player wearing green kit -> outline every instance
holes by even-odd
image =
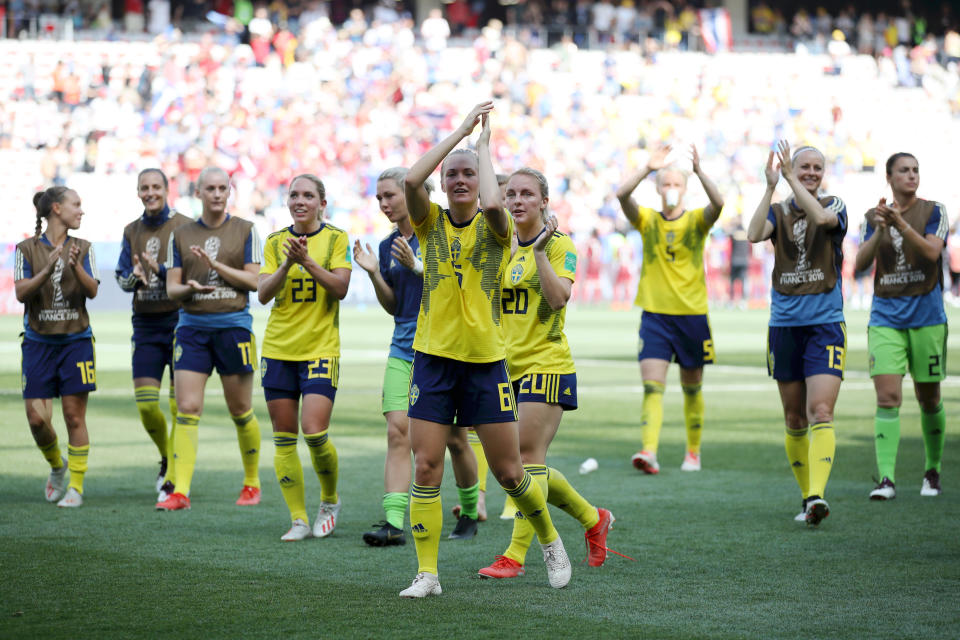
[[[901,429],[899,411],[902,401],[902,380],[909,369],[921,413],[921,423],[925,452],[925,472],[921,487],[921,496],[937,496],[941,494],[940,475],[945,433],[945,417],[940,385],[946,374],[946,316],[944,311],[941,255],[949,232],[949,223],[945,207],[939,203],[918,198],[919,164],[913,155],[901,152],[891,155],[886,164],[886,176],[894,199],[889,203],[884,199],[867,213],[862,240],[856,259],[856,269],[865,271],[876,261],[873,300],[868,328],[869,365],[876,392],[875,445],[880,481],[870,494],[872,500],[887,500],[895,497],[895,467]]]

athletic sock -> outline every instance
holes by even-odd
[[[933,469],[939,473],[941,469],[941,464],[945,438],[945,413],[942,401],[933,413],[928,413],[921,411],[921,425],[924,443],[925,455],[925,471]]]
[[[198,444],[198,427],[200,416],[183,413],[178,413],[176,420],[176,430],[174,438],[174,457],[176,464],[176,471],[173,481],[176,492],[188,496],[190,491],[196,461]]]
[[[142,424],[153,442],[157,447],[161,457],[167,457],[167,426],[165,417],[160,408],[159,402],[160,388],[147,385],[135,388],[135,397]]]
[[[59,446],[57,438],[55,434],[53,441],[45,445],[37,445],[43,456],[50,465],[52,470],[57,470],[63,467],[63,460],[61,450]]]
[[[415,544],[419,567],[418,572],[427,572],[438,576],[438,554],[442,523],[442,509],[439,486],[422,486],[414,483],[411,490],[410,507],[411,529]]]
[[[560,471],[554,468],[547,468],[548,489],[547,502],[558,507],[576,519],[584,528],[588,530],[598,523],[599,517],[597,509],[582,497]]]
[[[275,432],[273,437],[275,446],[274,465],[276,475],[284,499],[290,512],[291,520],[301,519],[305,522],[309,522],[305,502],[304,475],[297,449],[298,440],[297,435],[283,432]]]
[[[318,433],[304,436],[309,448],[313,466],[321,485],[321,501],[335,505],[339,500],[337,491],[338,481],[338,453],[332,442],[328,438],[328,430]]]
[[[503,555],[512,559],[522,565],[525,561],[525,557],[535,533],[532,525],[522,513],[517,512],[514,517],[514,524],[510,544]],[[525,470],[540,488],[545,497],[548,491],[547,470],[545,465],[528,464],[523,466]]]
[[[487,471],[489,467],[484,454],[483,448],[478,436],[475,431],[469,430],[467,435],[468,443],[473,450],[477,461],[478,487],[480,491],[486,492]]]
[[[393,492],[383,494],[382,502],[387,522],[393,526],[402,530],[404,527],[404,523],[409,501],[409,496],[407,493]]]
[[[792,430],[787,428],[785,432],[785,446],[787,458],[800,489],[804,500],[810,495],[810,479],[809,466],[810,444],[807,427],[800,430]]]
[[[701,384],[681,385],[684,397],[684,415],[686,428],[687,450],[699,455],[700,451],[704,413],[704,403]]]
[[[539,483],[534,480],[530,473],[526,472],[517,487],[510,488],[504,487],[505,491],[511,496],[518,507],[519,512],[528,520],[533,527],[541,544],[548,544],[560,537],[552,522],[547,506],[543,492],[540,488]],[[545,474],[542,480],[546,481]]]
[[[260,489],[259,468],[259,456],[261,444],[261,435],[258,421],[252,409],[232,418],[237,430],[237,434],[244,472],[244,485]]]
[[[88,467],[88,456],[90,447],[88,443],[87,445],[78,446],[68,445],[68,466],[70,473],[70,478],[68,488],[74,488],[78,493],[83,494],[83,488],[84,476]]]
[[[825,490],[835,457],[836,445],[834,423],[826,422],[810,425],[810,450],[809,455],[810,495],[825,497]]]
[[[656,454],[658,447],[659,439],[663,418],[663,396],[665,385],[655,381],[643,381],[644,393],[642,405],[642,413],[641,434],[643,450],[652,453]]]
[[[875,417],[875,449],[879,479],[886,477],[895,483],[895,471],[896,461],[901,432],[901,427],[898,407],[887,408],[877,407]]]
[[[176,398],[174,389],[171,385],[168,399],[171,416],[170,428],[167,440],[166,454],[167,462],[167,469],[164,481],[174,482],[175,472],[174,437],[176,425],[177,409]]]
[[[478,516],[479,482],[472,486],[465,488],[457,487],[461,508],[461,514],[477,520]]]

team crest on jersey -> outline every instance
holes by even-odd
[[[411,386],[409,393],[409,399],[410,405],[415,405],[419,397],[420,391],[417,385],[415,384]]]
[[[673,244],[675,240],[675,232],[671,230],[666,232],[666,236],[665,236],[667,245],[668,244]]]
[[[524,271],[524,266],[521,264],[516,264],[511,271],[511,281],[515,284],[519,283],[523,277]]]
[[[453,261],[459,261],[462,249],[461,243],[459,238],[455,238],[450,245],[450,249],[451,257]]]

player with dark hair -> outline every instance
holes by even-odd
[[[177,323],[179,305],[168,298],[166,291],[166,269],[164,265],[170,236],[175,228],[193,221],[188,217],[171,210],[168,204],[168,179],[160,169],[148,168],[139,173],[137,183],[137,193],[144,207],[143,214],[125,227],[115,277],[122,290],[133,293],[132,372],[136,403],[143,426],[160,453],[160,470],[157,480],[157,492],[172,488],[173,438],[173,425],[176,418],[176,402],[173,381],[172,357],[174,332]],[[164,371],[170,367],[170,390],[171,430],[168,438],[166,420],[159,405],[160,387]]]
[[[197,191],[203,211],[198,221],[178,227],[171,235],[166,264],[166,286],[168,298],[182,305],[175,333],[174,360],[177,413],[174,440],[175,467],[172,492],[156,504],[157,510],[170,511],[190,508],[189,495],[197,454],[199,420],[203,410],[205,385],[215,367],[220,377],[228,410],[236,427],[244,474],[243,486],[236,504],[242,506],[259,505],[261,494],[258,468],[261,436],[258,422],[252,408],[252,387],[256,347],[249,307],[248,293],[257,289],[257,277],[262,259],[262,246],[254,224],[227,213],[230,190],[229,176],[221,168],[207,167],[197,177]]]
[[[303,469],[297,452],[298,432],[302,429],[321,488],[320,506],[312,530],[314,537],[328,537],[334,530],[342,506],[337,490],[339,474],[338,454],[328,434],[339,378],[340,339],[339,334],[339,303],[347,294],[351,271],[349,241],[346,233],[322,220],[326,204],[324,183],[314,175],[304,174],[290,181],[287,203],[294,224],[268,236],[265,244],[263,265],[259,273],[258,296],[261,303],[273,302],[263,341],[261,364],[261,381],[273,426],[275,450],[274,467],[292,522],[290,530],[280,538],[284,541],[299,541],[311,534],[306,508]]]
[[[447,438],[451,424],[473,425],[494,475],[532,525],[540,540],[551,587],[565,587],[571,575],[570,563],[548,511],[541,488],[523,468],[519,451],[515,404],[507,363],[500,311],[502,274],[509,259],[513,222],[503,207],[490,156],[490,101],[476,105],[460,126],[421,157],[410,169],[404,180],[405,199],[413,227],[421,246],[424,265],[423,293],[413,347],[415,352],[409,392],[410,439],[415,459],[415,476],[411,493],[410,520],[420,568],[411,586],[399,593],[403,597],[417,598],[441,594],[437,565],[442,514],[440,487]],[[424,182],[439,164],[441,168],[441,185],[448,198],[449,210],[429,201]],[[455,147],[482,122],[482,130],[477,143],[477,153]]]
[[[812,526],[818,525],[830,512],[825,497],[826,486],[835,456],[834,410],[845,368],[846,338],[842,296],[842,242],[847,229],[847,213],[845,205],[839,197],[819,193],[825,169],[825,158],[819,150],[808,146],[799,148],[792,155],[787,141],[780,141],[776,153],[780,165],[774,165],[774,152],[770,151],[765,168],[766,190],[748,226],[748,235],[751,242],[773,241],[775,259],[772,276],[771,309],[768,336],[768,371],[777,382],[782,402],[786,427],[785,446],[789,463],[801,490],[804,508],[794,519]],[[791,198],[779,203],[770,204],[781,174],[792,191]]]
[[[631,457],[632,465],[646,474],[658,474],[660,469],[657,453],[663,418],[663,396],[669,364],[675,360],[679,363],[681,385],[683,392],[687,447],[681,470],[698,472],[701,468],[701,443],[704,414],[702,389],[703,367],[715,361],[714,349],[708,317],[708,305],[703,257],[704,244],[711,228],[721,213],[723,200],[716,186],[702,171],[696,147],[691,147],[693,172],[699,179],[709,200],[706,207],[690,210],[682,208],[687,185],[687,173],[678,167],[665,164],[672,147],[665,145],[653,150],[645,167],[628,178],[617,190],[617,196],[626,218],[642,235],[644,256],[635,304],[643,308],[639,333],[639,360],[644,389],[642,412],[642,449]],[[656,185],[662,201],[661,211],[638,206],[631,195],[641,181],[656,171]]]
[[[940,385],[946,374],[947,319],[944,308],[942,254],[949,232],[947,212],[941,203],[918,198],[919,166],[915,155],[902,152],[891,155],[886,164],[886,177],[892,191],[892,200],[889,204],[884,197],[866,215],[862,241],[856,259],[856,270],[867,270],[876,262],[873,299],[868,327],[869,363],[877,399],[875,422],[875,448],[880,481],[869,495],[875,501],[895,498],[895,466],[901,431],[899,409],[902,403],[902,384],[904,375],[908,370],[914,383],[914,391],[921,410],[921,427],[925,452],[925,470],[920,495],[933,497],[941,494],[940,475],[946,424]]]
[[[46,501],[57,502],[59,507],[80,507],[83,503],[83,485],[90,445],[86,421],[88,393],[96,389],[96,373],[93,337],[86,308],[86,300],[97,295],[99,283],[93,249],[89,242],[69,235],[69,231],[79,229],[83,214],[80,197],[74,190],[59,185],[35,194],[33,200],[36,211],[35,235],[19,243],[16,248],[14,280],[16,298],[25,305],[21,368],[26,415],[33,438],[51,469],[45,488]],[[60,397],[68,438],[67,458],[63,459],[52,421],[53,407],[52,398]],[[42,235],[41,228],[44,218],[47,224]]]

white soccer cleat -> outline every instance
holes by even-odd
[[[660,467],[655,453],[644,450],[633,455],[631,461],[634,467],[646,474],[651,475],[659,474]]]
[[[869,496],[870,500],[887,500],[894,499],[896,496],[895,484],[887,477],[883,477],[876,487],[870,492]]]
[[[805,520],[808,526],[818,526],[830,513],[829,505],[825,500],[819,497],[812,497],[807,503]]]
[[[701,471],[701,457],[699,453],[695,453],[689,450],[686,454],[681,467],[681,471]]]
[[[45,487],[45,497],[48,502],[57,502],[63,497],[65,492],[68,478],[68,464],[66,458],[62,458],[62,466],[58,469],[52,469],[48,477]]]
[[[920,495],[926,497],[935,497],[941,495],[942,491],[939,473],[934,469],[930,469],[926,471],[923,480]]]
[[[341,507],[341,501],[338,500],[336,504],[321,502],[313,527],[313,535],[318,538],[328,537],[334,531]]]
[[[807,500],[805,497],[802,502],[802,507],[800,512],[794,517],[794,521],[804,523],[806,522],[806,514]]]
[[[572,570],[570,562],[560,537],[548,544],[541,544],[544,560],[546,567],[550,586],[557,589],[565,587],[571,578]]]
[[[82,495],[74,487],[69,487],[65,495],[57,504],[58,507],[71,508],[81,507],[83,503]]]
[[[426,572],[419,572],[415,578],[411,586],[400,592],[399,596],[405,598],[423,598],[429,596],[441,595],[442,591],[437,575]]]
[[[308,538],[311,534],[311,528],[303,519],[299,518],[294,520],[291,527],[288,532],[281,537],[281,540],[285,542],[300,541]]]

